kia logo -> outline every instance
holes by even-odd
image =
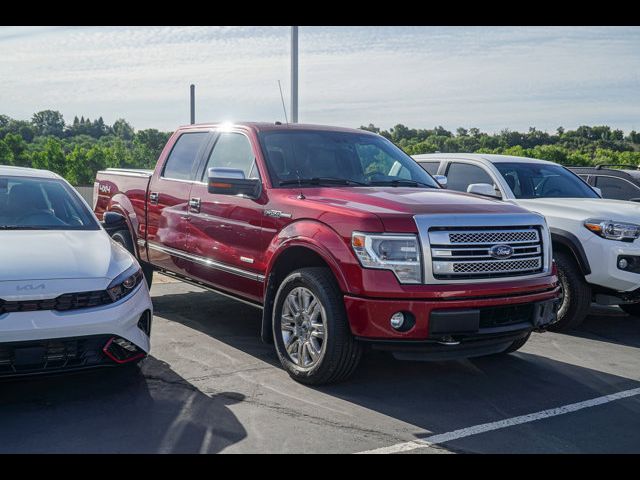
[[[16,290],[19,291],[27,291],[44,290],[45,288],[45,284],[37,284],[39,285],[31,284],[21,285],[16,286]]]
[[[492,257],[496,259],[508,259],[513,255],[514,251],[512,247],[508,245],[495,245],[490,248],[489,252]]]

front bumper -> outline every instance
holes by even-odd
[[[630,243],[603,239],[587,231],[587,235],[581,238],[590,265],[591,273],[585,276],[586,282],[617,292],[632,292],[640,287],[640,274],[618,269],[617,264],[618,256],[640,256],[640,239]]]
[[[451,300],[378,300],[348,296],[343,297],[352,332],[359,339],[375,343],[391,341],[397,345],[413,341],[436,343],[452,338],[457,342],[462,342],[514,334],[521,332],[527,333],[535,329],[542,329],[555,321],[559,291],[558,286],[546,291],[532,294],[503,297],[483,298],[471,298]],[[415,320],[413,327],[403,332],[393,329],[390,324],[390,317],[397,312],[408,312]]]
[[[0,375],[25,374],[113,365],[119,364],[110,353],[103,351],[112,338],[120,338],[134,344],[140,359],[150,352],[150,337],[141,327],[143,318],[151,319],[153,315],[153,308],[146,283],[142,282],[135,292],[119,302],[94,308],[71,310],[61,312],[52,310],[8,313],[0,316]],[[120,348],[116,345],[112,349]]]

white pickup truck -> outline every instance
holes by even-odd
[[[557,322],[549,329],[560,330],[572,328],[580,324],[587,314],[592,301],[607,305],[617,305],[630,315],[640,316],[640,240],[640,204],[626,201],[602,199],[597,191],[569,170],[553,162],[520,157],[484,154],[435,154],[412,156],[429,174],[446,176],[447,189],[477,194],[516,204],[545,216],[551,231],[554,255],[563,292]]]

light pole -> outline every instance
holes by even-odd
[[[190,124],[195,124],[195,85],[191,83],[190,88]]]
[[[292,123],[298,123],[298,26],[292,26],[291,29],[291,109]]]

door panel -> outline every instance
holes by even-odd
[[[147,240],[150,263],[179,274],[185,274],[190,260],[185,258],[189,228],[188,204],[196,171],[205,147],[212,135],[208,132],[183,133],[177,140],[162,169],[158,169],[151,180],[148,194],[147,227]]]
[[[190,276],[216,287],[230,292],[250,296],[257,301],[262,301],[262,275],[266,269],[264,254],[266,248],[262,233],[262,224],[264,203],[262,199],[250,199],[245,197],[208,193],[206,173],[209,168],[216,167],[234,168],[243,171],[246,178],[258,178],[255,162],[255,154],[249,140],[244,134],[237,132],[226,132],[220,134],[197,183],[195,183],[191,192],[192,207],[189,212],[190,222],[188,241],[188,251],[197,258],[190,266],[188,272]]]

